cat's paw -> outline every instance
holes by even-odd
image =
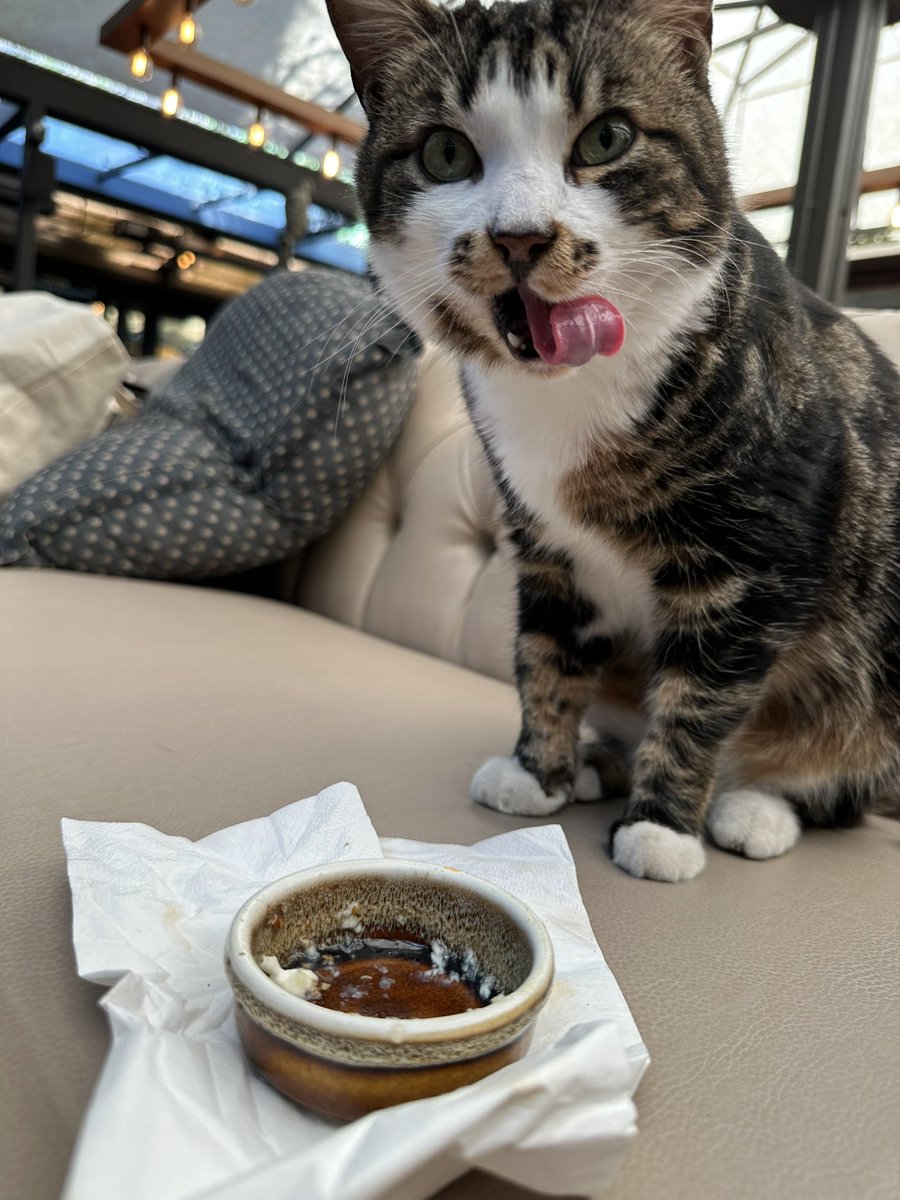
[[[561,789],[548,796],[536,778],[514,758],[493,757],[486,761],[473,778],[469,793],[474,802],[504,813],[525,816],[544,816],[557,812],[568,803],[570,797],[567,791]]]
[[[599,773],[594,767],[586,764],[579,767],[574,784],[574,796],[577,801],[587,803],[599,801],[603,798],[603,788]]]
[[[677,882],[692,879],[701,872],[705,864],[705,850],[699,838],[650,821],[644,820],[621,826],[615,831],[612,842],[612,857],[617,866],[638,877],[667,882]]]
[[[713,802],[707,820],[707,827],[711,838],[721,848],[740,853],[749,858],[760,860],[779,856],[793,847],[801,834],[800,820],[792,807],[783,797],[755,789],[740,789],[722,793]]]

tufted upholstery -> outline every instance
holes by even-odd
[[[309,555],[294,598],[306,608],[384,638],[502,679],[511,679],[514,620],[514,574],[509,545],[501,529],[501,505],[460,396],[455,367],[437,352],[430,351],[423,365],[417,398],[397,446],[369,489],[338,526]],[[850,314],[900,369],[900,313],[853,309]]]
[[[336,529],[309,553],[295,598],[302,606],[360,629],[502,679],[512,678],[513,570],[509,543],[501,528],[501,504],[461,399],[454,365],[432,350],[423,364],[417,399],[398,445],[369,488]]]

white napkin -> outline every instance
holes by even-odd
[[[101,1000],[110,1018],[113,1041],[85,1118],[63,1195],[68,1200],[224,1200],[362,1200],[422,1200],[473,1166],[552,1195],[595,1195],[606,1185],[637,1126],[632,1094],[649,1060],[626,1003],[591,933],[565,837],[558,826],[526,828],[467,847],[378,839],[355,788],[342,783],[261,819],[228,828],[194,843],[138,824],[62,822],[73,900],[73,932],[79,975],[112,986]],[[239,1048],[223,966],[224,939],[237,908],[263,885],[281,876],[324,862],[384,856],[441,863],[491,880],[522,898],[544,920],[555,947],[557,970],[553,993],[538,1022],[533,1047],[525,1059],[478,1083],[441,1097],[387,1109],[343,1127],[314,1116],[288,1102],[252,1071]]]

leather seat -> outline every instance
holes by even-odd
[[[519,721],[510,677],[513,618],[512,568],[495,495],[446,361],[430,356],[408,426],[374,484],[336,530],[282,575],[281,602],[219,590],[45,571],[0,571],[0,730],[3,860],[0,1031],[6,1102],[1,1130],[3,1194],[21,1200],[48,1200],[56,1194],[107,1040],[96,989],[75,977],[69,909],[59,818],[141,821],[192,838],[272,810],[343,778],[356,783],[381,834],[467,843],[516,827],[522,821],[469,804],[470,775],[487,756],[511,751]],[[854,831],[809,831],[785,858],[755,864],[712,849],[703,875],[675,887],[633,879],[612,866],[604,847],[617,805],[577,805],[561,814],[595,931],[654,1059],[637,1094],[640,1134],[610,1191],[610,1200],[892,1200],[900,1195],[900,973],[900,824],[875,817]],[[471,1175],[448,1188],[443,1200],[520,1200],[524,1192]],[[889,351],[900,345],[900,315],[866,315],[860,321]]]
[[[466,843],[515,827],[518,820],[468,803],[467,781],[484,756],[511,747],[518,723],[514,691],[501,682],[274,601],[217,590],[52,572],[0,572],[3,776],[2,968],[0,982],[6,1118],[0,1127],[5,1196],[34,1200],[55,1197],[107,1041],[96,989],[75,977],[59,819],[138,820],[190,838],[265,813],[344,777],[356,783],[381,834]],[[900,1006],[896,1002],[900,932],[900,825],[877,818],[850,832],[811,831],[791,855],[756,864],[711,849],[706,871],[690,884],[670,886],[633,879],[612,866],[603,847],[616,805],[576,806],[561,814],[596,933],[654,1058],[637,1095],[640,1133],[608,1195],[613,1200],[878,1200],[900,1194]],[[524,1192],[472,1175],[449,1188],[444,1200],[518,1199]]]

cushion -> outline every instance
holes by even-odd
[[[110,421],[116,388],[126,370],[127,354],[110,327],[84,306],[35,291],[0,296],[0,500],[7,498],[17,485],[55,458],[100,432]]]
[[[276,561],[324,533],[364,488],[394,442],[413,396],[418,342],[383,306],[366,281],[337,273],[306,271],[273,275],[229,306],[215,322],[201,347],[171,381],[150,396],[137,420],[120,424],[44,469],[16,491],[0,514],[0,563],[57,567],[156,578],[202,578],[233,573]]]

